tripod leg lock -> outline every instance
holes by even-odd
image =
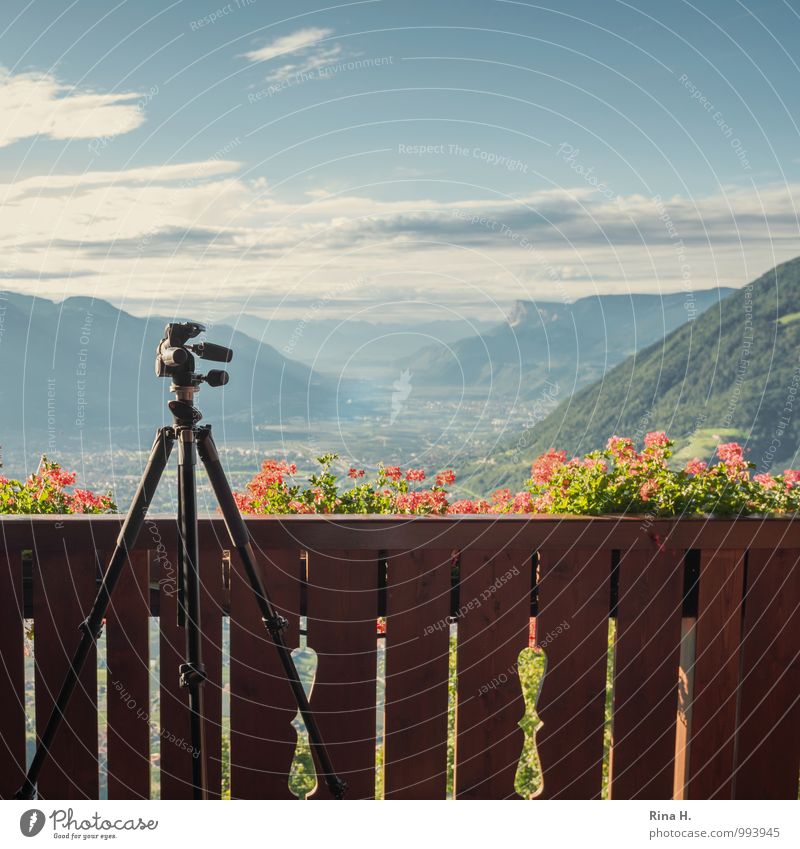
[[[203,664],[184,663],[179,666],[180,680],[180,686],[186,688],[196,685],[202,685],[208,679]]]
[[[262,617],[262,621],[269,632],[273,637],[284,631],[288,626],[288,620],[279,614],[276,613],[274,616],[266,616]]]
[[[89,635],[93,642],[96,642],[102,633],[103,625],[103,620],[101,620],[93,626],[89,618],[86,618],[79,626],[79,630]]]

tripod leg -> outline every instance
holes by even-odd
[[[176,566],[177,589],[176,596],[177,626],[182,629],[185,628],[185,618],[186,616],[185,597],[186,562],[185,549],[179,537],[177,549]],[[177,498],[177,514],[180,523],[180,517],[184,515],[183,498],[183,489],[179,479]]]
[[[179,620],[185,622],[186,644],[185,662],[180,667],[180,685],[187,689],[190,715],[190,734],[192,749],[192,775],[193,799],[205,799],[207,795],[204,734],[203,689],[206,677],[201,655],[200,582],[198,567],[198,532],[195,472],[196,466],[196,437],[193,427],[181,427],[177,432],[179,455],[178,471],[179,501],[182,509],[179,515],[180,545],[183,557],[178,559],[184,569],[183,586],[183,612],[179,614]]]
[[[102,624],[115,586],[141,529],[148,509],[170,455],[174,441],[173,428],[159,428],[148,461],[117,540],[115,548],[89,615],[80,626],[82,636],[36,750],[25,780],[16,797],[20,799],[33,799],[36,794],[36,787],[41,770],[46,760],[89,652],[102,630]]]
[[[198,452],[206,470],[224,519],[232,543],[241,559],[261,613],[262,619],[276,647],[280,660],[307,729],[311,746],[320,764],[325,782],[334,798],[342,799],[347,787],[346,783],[334,773],[332,764],[307,698],[295,664],[282,634],[287,621],[273,608],[256,566],[249,533],[240,515],[208,426],[198,432]]]

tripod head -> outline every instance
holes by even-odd
[[[169,402],[169,406],[177,421],[185,424],[198,422],[202,416],[193,405],[194,394],[198,391],[201,383],[214,387],[225,386],[229,380],[228,372],[218,369],[211,369],[205,374],[197,372],[195,357],[216,362],[230,363],[234,352],[227,347],[204,341],[189,345],[189,341],[205,331],[205,326],[196,322],[167,323],[164,335],[157,348],[155,368],[157,377],[168,377],[172,379],[170,390],[176,394],[177,400]]]

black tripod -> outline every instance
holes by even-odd
[[[206,329],[198,323],[168,324],[156,356],[156,375],[172,378],[171,390],[177,397],[168,403],[175,424],[159,428],[146,466],[89,616],[80,626],[82,636],[17,798],[32,799],[36,796],[38,779],[90,650],[100,634],[113,590],[138,536],[175,442],[178,446],[178,602],[179,620],[186,632],[186,656],[179,669],[181,686],[187,688],[190,717],[193,798],[204,799],[207,793],[204,740],[203,686],[206,676],[201,657],[200,597],[195,469],[197,454],[204,464],[233,546],[241,558],[265,626],[273,641],[308,732],[310,742],[322,771],[322,776],[335,799],[343,798],[347,784],[335,774],[290,652],[281,634],[288,623],[272,606],[257,569],[249,534],[237,507],[208,426],[197,426],[202,414],[194,407],[194,396],[202,382],[214,387],[228,383],[228,373],[213,369],[205,375],[195,373],[195,356],[220,362],[230,362],[232,350],[205,342],[190,345],[186,342]]]

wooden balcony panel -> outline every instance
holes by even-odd
[[[443,798],[446,784],[449,632],[451,561],[460,561],[455,791],[459,798],[511,798],[522,742],[519,721],[525,708],[515,669],[519,652],[527,645],[534,563],[538,563],[537,640],[547,660],[536,710],[542,723],[535,737],[544,778],[540,798],[599,798],[602,782],[609,616],[618,616],[609,796],[619,798],[796,798],[800,755],[796,726],[800,717],[800,522],[787,518],[653,520],[643,517],[459,517],[291,516],[247,519],[266,587],[289,624],[289,645],[298,646],[303,615],[317,663],[311,700],[337,770],[350,783],[350,798],[372,798],[376,786],[377,616],[386,599],[385,793],[388,798]],[[23,617],[34,617],[36,723],[40,732],[80,636],[78,626],[88,612],[121,523],[117,516],[2,517],[3,547],[0,551],[0,782],[0,796],[11,796],[21,782],[25,753]],[[108,612],[108,785],[111,798],[143,798],[150,793],[149,616],[160,615],[160,779],[164,799],[191,796],[188,716],[176,669],[184,654],[184,632],[176,626],[175,576],[176,522],[158,515],[146,523]],[[234,554],[232,568],[223,568],[228,539],[220,516],[199,520],[205,666],[206,764],[211,798],[222,793],[222,621],[231,615],[231,791],[239,798],[289,798],[288,779],[296,746],[295,705]],[[92,651],[39,784],[43,798],[94,798],[99,793],[97,659]],[[700,562],[695,625],[681,650],[680,637],[686,626],[684,563]],[[311,798],[328,796],[321,784]]]

